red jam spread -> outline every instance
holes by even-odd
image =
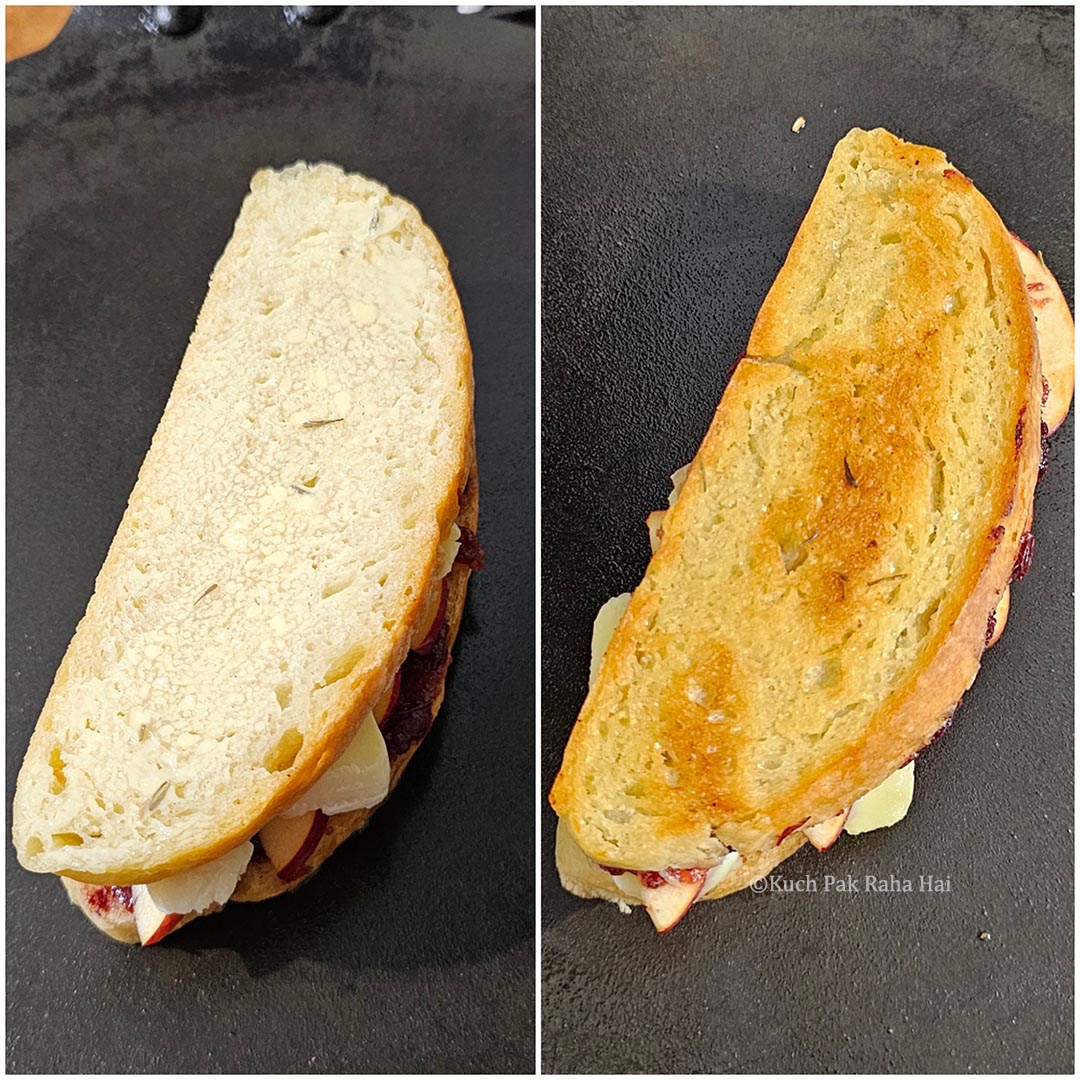
[[[134,904],[131,887],[105,886],[92,886],[88,885],[83,888],[87,905],[99,916],[105,916],[115,911],[119,908],[130,913],[134,911]]]
[[[615,867],[601,866],[602,870],[613,876],[618,876],[628,873],[633,874],[638,877],[644,887],[652,889],[676,882],[684,884],[695,884],[704,881],[710,868],[669,868],[662,873],[655,871],[633,871]]]

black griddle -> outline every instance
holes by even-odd
[[[543,23],[542,782],[546,795],[586,688],[591,624],[602,601],[637,584],[649,557],[645,513],[666,504],[670,473],[693,455],[838,139],[853,126],[884,126],[909,139],[941,147],[992,201],[1010,227],[1044,253],[1071,302],[1074,282],[1073,9],[1031,8],[761,8],[545,9]],[[555,816],[545,807],[542,840],[542,1062],[549,1072],[1071,1072],[1073,1067],[1073,422],[1071,415],[1052,443],[1049,468],[1035,499],[1035,565],[1014,591],[1009,624],[945,736],[919,759],[914,804],[901,825],[841,842],[826,856],[805,848],[780,868],[784,880],[816,879],[818,893],[743,893],[695,909],[666,938],[657,937],[643,912],[624,917],[610,904],[579,900],[560,889],[553,859]],[[825,875],[949,879],[949,894],[825,892]]]
[[[450,9],[341,9],[324,25],[287,24],[280,8],[209,8],[188,36],[150,36],[136,9],[80,8],[48,50],[8,65],[7,371],[8,805],[27,740],[121,514],[252,173],[261,166],[326,159],[377,178],[418,205],[448,253],[474,348],[482,539],[488,567],[473,578],[446,699],[435,727],[385,808],[295,894],[202,919],[149,950],[123,946],[100,935],[67,900],[57,881],[21,870],[7,844],[7,1069],[12,1072],[532,1072],[534,1051],[533,742],[534,31],[526,24],[459,15]]]

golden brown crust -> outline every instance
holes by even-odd
[[[1035,332],[1023,278],[1008,233],[987,201],[933,149],[903,144],[884,133],[854,133],[900,163],[900,181],[874,189],[882,176],[867,177],[866,196],[896,234],[858,236],[871,269],[893,260],[881,309],[860,325],[839,300],[858,285],[831,278],[832,255],[850,234],[850,222],[832,218],[825,181],[752,330],[748,353],[730,382],[680,495],[664,520],[663,538],[609,648],[597,683],[586,699],[550,800],[591,860],[640,870],[713,863],[726,844],[748,860],[773,859],[777,840],[791,826],[833,816],[872,788],[922,748],[947,718],[977,673],[986,633],[986,621],[1010,578],[1031,504],[1039,454],[1040,391]],[[914,538],[946,505],[931,472],[944,427],[956,438],[957,416],[939,417],[947,398],[939,334],[984,288],[1002,322],[985,360],[998,363],[1006,399],[994,399],[990,482],[966,509],[975,484],[959,489],[972,531],[956,535],[939,597],[914,590],[908,606],[870,591],[900,568],[880,550],[887,544],[910,559],[925,541]],[[862,727],[844,727],[847,680],[859,677],[858,658],[883,645],[898,657],[889,692]],[[777,672],[802,672],[807,656],[846,656],[845,663],[806,670],[824,706],[795,713],[802,688],[778,703],[788,714],[761,711]],[[937,201],[952,198],[986,245],[968,268],[969,296],[957,285],[956,238]],[[783,467],[756,445],[779,431],[807,429],[803,456]],[[746,641],[769,642],[781,627],[793,638],[766,670]],[[775,485],[757,499],[754,483],[720,495],[734,466]],[[719,584],[716,551],[742,543],[731,584]],[[815,329],[809,313],[828,288],[840,289],[829,323]],[[739,591],[744,566],[755,578],[746,610],[714,606]],[[608,739],[619,738],[623,776],[609,781]],[[843,650],[847,632],[866,635],[865,652]],[[834,181],[845,166],[841,143],[825,179]],[[952,359],[954,379],[979,377]],[[904,363],[878,364],[874,358],[902,354]],[[910,219],[893,212],[893,202],[910,208]],[[918,647],[902,644],[911,625]]]
[[[271,898],[296,888],[308,879],[342,843],[365,826],[378,806],[330,816],[325,835],[308,860],[310,871],[303,877],[291,882],[283,882],[267,859],[255,857],[245,872],[230,900],[238,902],[255,902]],[[133,914],[123,911],[103,918],[87,904],[84,884],[61,876],[62,882],[70,898],[96,927],[115,939],[128,943],[138,943]],[[447,647],[451,655],[463,614],[470,570],[462,564],[454,564],[449,575],[447,606],[448,638]],[[457,524],[476,532],[478,521],[478,476],[473,445],[470,437],[470,473],[456,517]],[[405,768],[421,744],[421,740],[392,761],[388,796],[393,791]],[[445,691],[445,679],[433,706],[433,714],[437,716]],[[185,916],[180,927],[200,916],[197,912]]]

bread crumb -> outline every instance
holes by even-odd
[[[806,124],[806,120],[804,116],[799,116],[792,126],[792,132],[799,133]]]
[[[622,900],[618,900],[617,903],[619,909],[621,913],[626,914],[632,914],[632,907]]]

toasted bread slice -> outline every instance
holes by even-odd
[[[472,464],[472,381],[469,343],[444,254],[415,209],[375,182],[328,165],[300,165],[257,174],[217,268],[175,384],[84,617],[58,671],[23,763],[14,804],[13,833],[19,859],[27,868],[114,886],[155,881],[212,859],[247,839],[316,780],[343,750],[408,653]]]
[[[594,863],[638,870],[712,866],[733,848],[749,866],[770,865],[798,826],[832,818],[918,753],[945,721],[978,670],[990,614],[1010,579],[1030,511],[1040,452],[1040,375],[1033,318],[1011,236],[985,198],[936,150],[903,142],[886,132],[854,130],[837,145],[815,198],[752,329],[746,358],[738,364],[664,527],[661,541],[615,633],[569,741],[550,799],[576,843]]]

